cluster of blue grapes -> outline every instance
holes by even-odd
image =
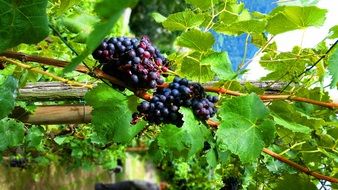
[[[159,124],[162,123],[171,123],[179,127],[183,124],[182,118],[182,114],[179,113],[179,109],[181,106],[188,107],[192,108],[194,113],[198,118],[202,120],[206,120],[212,117],[216,114],[217,110],[215,107],[215,103],[218,101],[218,97],[214,96],[206,95],[203,88],[200,84],[191,82],[184,78],[175,77],[172,83],[169,84],[168,88],[158,88],[154,95],[150,101],[144,101],[137,107],[138,113],[134,113],[132,123],[136,123],[138,119],[143,117],[146,120],[151,123]]]
[[[148,37],[142,37],[139,41],[137,38],[119,37],[112,37],[114,38],[104,39],[100,46],[92,53],[93,57],[101,63],[102,71],[110,75],[120,79],[126,82],[133,87],[138,88],[154,88],[158,85],[162,85],[164,81],[161,74],[168,71],[168,62],[158,49],[155,48],[151,43]]]
[[[27,167],[27,162],[28,162],[26,158],[11,158],[9,164],[10,167],[25,168]]]

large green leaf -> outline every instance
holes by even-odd
[[[209,9],[211,5],[211,0],[185,0],[186,2],[191,4],[203,10],[205,9]]]
[[[211,70],[211,66],[209,65],[202,65],[201,62],[198,61],[192,57],[186,57],[185,59],[184,57],[182,64],[181,63],[180,73],[189,79],[194,81],[203,82],[207,82],[214,79],[215,73]]]
[[[89,105],[91,105],[94,109],[92,112],[92,123],[97,134],[99,139],[103,139],[106,141],[111,141],[125,143],[129,142],[138,132],[144,125],[144,123],[139,124],[142,126],[131,126],[130,124],[132,112],[128,108],[128,104],[127,97],[121,93],[104,84],[100,84],[92,90],[86,94],[85,99]]]
[[[309,6],[305,7],[299,6],[281,6],[273,10],[270,14],[271,17],[268,20],[267,31],[274,35],[285,32],[298,29],[302,29],[311,26],[321,26],[324,22],[327,11],[325,9],[321,9],[315,6]]]
[[[221,124],[216,133],[218,143],[221,148],[230,150],[234,154],[238,155],[242,162],[247,163],[253,162],[260,154],[264,146],[271,143],[275,133],[274,122],[268,119],[269,110],[265,106],[258,96],[254,94],[246,96],[236,97],[225,101],[221,106],[219,113],[222,119]]]
[[[295,48],[290,52],[286,52],[276,53],[271,51],[262,56],[260,62],[261,65],[268,70],[271,71],[268,75],[262,78],[262,80],[276,80],[285,81],[290,82],[288,81],[292,80],[305,70],[310,58],[305,57],[301,58],[296,61],[294,55],[295,53],[300,51],[299,48]],[[303,50],[301,55],[306,55],[307,51]]]
[[[201,54],[196,52],[191,54],[183,59],[181,64],[180,73],[191,80],[201,82],[208,82],[215,79],[216,77],[222,80],[229,80],[235,77],[237,75],[232,70],[230,61],[226,52],[218,53],[220,52],[209,52],[205,55],[201,55]],[[202,59],[199,61],[197,60]]]
[[[138,0],[104,0],[97,3],[95,7],[95,11],[101,20],[95,25],[93,31],[89,35],[86,42],[86,48],[79,56],[74,58],[70,64],[64,69],[65,72],[69,72],[75,69],[77,65],[81,63],[84,59],[94,51],[101,42],[104,37],[110,33],[113,27],[118,20],[122,13],[125,8],[134,6]]]
[[[18,82],[14,77],[10,76],[8,76],[6,80],[0,85],[0,119],[1,119],[7,116],[11,112],[15,105],[15,101],[17,93],[18,83]]]
[[[335,48],[335,51],[331,54],[333,55],[330,55],[328,62],[328,69],[330,73],[331,76],[332,74],[332,78],[331,85],[330,83],[331,88],[336,87],[338,82],[338,48]]]
[[[42,148],[41,144],[43,139],[44,135],[43,131],[38,127],[33,127],[29,128],[26,138],[27,144],[29,145],[27,145],[28,147],[37,148]]]
[[[182,107],[179,112],[183,114],[184,125],[180,128],[175,127],[177,126],[172,125],[168,125],[164,126],[157,140],[160,147],[165,150],[168,150],[175,156],[191,157],[198,152],[203,149],[204,143],[210,135],[210,133],[206,126],[200,123],[195,117],[191,110],[187,108]]]
[[[203,32],[199,30],[195,29],[192,29],[188,31],[183,33],[182,35],[177,38],[177,44],[180,46],[186,47],[192,49],[200,51],[205,51],[211,48],[214,43],[214,38],[210,32]]]
[[[312,125],[318,124],[318,122],[312,121],[310,118],[308,119],[304,116],[298,112],[296,110],[294,106],[287,103],[283,101],[274,101],[269,107],[269,109],[273,112],[272,116],[274,117],[275,122],[279,125],[292,131],[307,134],[309,134],[312,130],[308,127]],[[310,122],[306,121],[308,120],[312,122]],[[317,126],[312,126],[315,127]]]
[[[168,29],[173,31],[176,30],[185,30],[191,28],[200,26],[203,22],[204,22],[205,18],[203,14],[196,14],[190,10],[186,10],[186,11],[173,14],[169,15],[167,19],[163,22],[163,26]]]
[[[225,52],[217,53],[215,52],[205,57],[201,60],[201,64],[204,65],[209,65],[211,66],[211,70],[215,73],[218,78],[222,80],[228,80],[233,79],[236,74],[232,69],[230,60],[227,53]]]
[[[288,121],[282,118],[275,115],[273,115],[274,120],[276,123],[277,124],[286,128],[289,129],[294,132],[298,132],[308,134],[311,132],[310,128],[308,128],[308,127],[301,124],[300,124],[293,122]]]
[[[92,30],[92,25],[98,21],[97,17],[93,16],[94,15],[84,14],[83,12],[83,14],[65,18],[60,21],[67,29],[75,35],[75,40],[78,42],[84,43]]]
[[[10,0],[0,0],[0,10],[1,14],[0,18],[0,52],[1,52],[9,48],[14,47],[22,43],[32,44],[33,43],[37,43],[45,38],[49,33],[47,16],[46,14],[47,0],[16,1]]]
[[[24,127],[23,123],[19,123],[12,119],[9,119],[5,118],[1,120],[0,121],[0,137],[1,141],[0,146],[0,151],[3,151],[7,149],[8,148],[20,145],[23,141],[24,137]]]
[[[226,24],[220,23],[215,25],[213,28],[214,29],[218,32],[220,32],[229,35],[239,35],[243,33],[262,33],[265,29],[266,24],[267,24],[266,20],[262,19],[261,20],[255,19],[249,19],[251,20],[247,20],[234,22],[230,24]]]

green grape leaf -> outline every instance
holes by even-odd
[[[211,66],[211,70],[215,73],[218,78],[222,80],[228,80],[233,79],[236,75],[236,74],[232,69],[230,60],[227,53],[225,52],[217,53],[215,52],[202,59],[201,62],[202,65],[209,65]]]
[[[1,52],[9,48],[15,47],[21,43],[33,44],[39,42],[48,36],[49,31],[46,10],[48,0],[17,1],[3,0],[0,3],[1,20],[0,23],[0,52]]]
[[[305,7],[299,6],[281,6],[274,9],[270,14],[270,18],[268,19],[267,30],[270,33],[275,35],[289,31],[298,29],[302,29],[311,26],[320,26],[325,22],[327,10],[319,8],[315,6],[309,6]]]
[[[65,11],[66,11],[74,5],[77,4],[81,3],[80,2],[76,0],[61,0],[59,1],[57,2],[59,3],[55,3],[52,9],[52,11],[57,13],[57,15],[61,15],[65,13]]]
[[[334,52],[330,55],[328,62],[328,69],[331,76],[332,74],[332,80],[330,84],[330,87],[333,88],[337,86],[338,80],[338,48],[335,48]]]
[[[282,118],[275,115],[273,115],[274,120],[276,123],[277,124],[286,128],[294,132],[296,132],[308,134],[311,132],[311,129],[306,126],[305,126],[301,124],[296,123],[285,120]]]
[[[140,125],[143,124],[141,127],[131,126],[130,124],[132,113],[128,107],[128,101],[126,96],[119,92],[104,84],[101,84],[96,87],[90,91],[85,95],[85,99],[87,103],[93,107],[92,116],[92,123],[94,126],[94,130],[97,134],[97,139],[100,139],[100,142],[106,140],[107,142],[111,140],[114,142],[126,143],[130,141],[138,132],[144,125],[143,121]]]
[[[199,8],[203,10],[208,9],[210,8],[211,4],[211,0],[184,0],[188,3],[194,5],[194,6]]]
[[[217,160],[216,150],[212,149],[210,149],[206,154],[206,160],[209,166],[209,167],[214,168],[216,167],[218,163]]]
[[[317,190],[316,186],[313,184],[307,176],[305,176],[298,174],[287,174],[281,178],[283,179],[279,181],[278,182],[277,187],[274,189],[279,190]]]
[[[222,119],[221,124],[216,133],[218,143],[221,149],[229,150],[233,153],[239,156],[242,162],[247,163],[253,162],[260,154],[264,146],[270,144],[275,133],[274,122],[268,118],[269,111],[256,94],[249,94],[251,95],[232,98],[223,102],[219,110],[219,114]]]
[[[308,58],[298,59],[296,62],[294,59],[294,54],[297,50],[296,48],[291,52],[282,52],[277,54],[274,52],[269,52],[262,56],[260,61],[260,65],[270,71],[271,71],[268,75],[262,78],[262,80],[276,80],[285,81],[290,82],[288,81],[292,80],[306,69],[306,65],[308,64],[309,60]]]
[[[317,128],[319,127],[315,125],[319,125],[323,124],[319,121],[315,121],[314,119],[308,118],[305,115],[298,112],[297,111],[294,106],[287,103],[283,101],[274,101],[269,107],[269,108],[272,112],[272,117],[273,115],[274,120],[277,124],[294,132],[309,134],[311,131],[310,125],[313,128]]]
[[[43,131],[38,127],[30,127],[28,131],[28,133],[26,137],[26,141],[28,142],[28,147],[33,147],[31,148],[39,147],[43,139],[44,135]]]
[[[122,14],[124,9],[128,7],[132,7],[136,4],[137,0],[126,0],[122,1],[118,0],[104,0],[97,3],[95,7],[95,11],[101,20],[95,24],[93,31],[89,35],[86,41],[86,49],[78,56],[73,59],[71,63],[64,68],[64,72],[69,72],[74,70],[78,64],[79,64],[89,55],[94,51],[101,42],[104,37],[110,33],[113,27],[118,20]]]
[[[218,32],[220,32],[229,35],[239,35],[243,33],[262,33],[265,29],[267,22],[267,21],[263,19],[261,20],[253,19],[249,19],[251,20],[247,20],[234,22],[230,24],[226,24],[220,23],[215,25],[213,28],[214,29]]]
[[[24,125],[23,123],[19,123],[12,119],[5,118],[1,120],[0,121],[0,137],[1,141],[0,146],[0,151],[3,151],[7,149],[8,148],[20,145],[21,144],[22,144],[24,137]]]
[[[163,127],[161,132],[157,139],[159,145],[162,149],[171,151],[174,156],[190,157],[194,155],[198,152],[202,150],[204,146],[204,143],[210,135],[210,131],[206,127],[206,126],[202,124],[196,119],[194,115],[190,109],[181,107],[179,112],[183,114],[183,119],[184,123],[182,127],[178,128],[173,125],[167,125]]]
[[[330,34],[329,38],[332,39],[338,38],[338,25],[336,25],[330,28]]]
[[[215,73],[211,70],[211,66],[209,65],[202,65],[201,62],[197,61],[197,60],[192,58],[186,57],[185,59],[184,57],[182,64],[181,63],[180,73],[190,80],[201,82],[207,82],[214,79]]]
[[[154,19],[157,23],[163,23],[167,18],[161,14],[157,12],[154,12],[151,14]]]
[[[196,50],[201,51],[205,51],[211,48],[215,41],[213,35],[209,32],[203,32],[199,30],[195,29],[192,29],[180,35],[177,39],[177,44],[180,46],[185,47]]]
[[[205,19],[206,18],[202,15],[204,14],[196,14],[190,10],[186,10],[186,11],[175,13],[168,16],[166,20],[162,23],[164,27],[168,29],[169,30],[175,31],[176,30],[185,30],[191,28],[200,26],[204,21]]]
[[[15,105],[15,101],[17,94],[18,82],[14,77],[10,76],[8,76],[4,82],[0,85],[0,109],[0,119],[4,118],[5,117],[9,114],[10,114],[12,110],[13,110]]]
[[[60,21],[69,31],[75,34],[78,38],[86,36],[87,38],[88,36],[92,30],[92,25],[98,21],[97,17],[88,14],[84,14],[83,12],[83,14],[65,18]]]

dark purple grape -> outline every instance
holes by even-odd
[[[174,97],[179,97],[180,95],[179,91],[177,89],[173,89],[171,92],[171,95]]]
[[[132,82],[136,84],[140,81],[139,80],[137,76],[138,75],[132,75],[131,78]]]
[[[137,55],[136,54],[134,50],[130,50],[128,53],[129,57],[133,58]]]
[[[150,58],[151,56],[149,52],[148,51],[144,51],[142,55],[143,55],[144,58]]]
[[[178,89],[180,87],[179,83],[175,82],[171,83],[170,82],[169,87],[172,89]]]
[[[158,77],[157,73],[153,72],[150,72],[149,75],[151,79],[157,79]]]
[[[149,85],[151,88],[155,88],[157,84],[155,80],[151,80],[149,84]]]
[[[137,64],[141,63],[141,59],[138,57],[134,57],[133,59],[133,63],[136,64]]]
[[[148,111],[150,107],[150,103],[146,101],[143,101],[138,107],[138,111],[143,112],[144,112]]]

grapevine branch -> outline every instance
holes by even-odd
[[[266,148],[263,148],[263,152],[271,156],[280,161],[285,163],[294,168],[302,172],[312,176],[318,179],[325,180],[334,183],[338,183],[338,179],[332,177],[326,176],[322,174],[315,172],[311,171],[311,170],[296,163],[270,150]]]
[[[304,102],[320,106],[327,107],[333,109],[334,109],[338,108],[338,103],[332,102],[324,102],[306,98],[289,95],[261,95],[259,96],[261,100],[271,101],[274,100],[287,100],[300,102]],[[221,94],[226,94],[234,96],[241,96],[246,94],[230,90],[223,88],[214,87],[210,86],[204,86],[205,90],[211,92],[215,92]]]

